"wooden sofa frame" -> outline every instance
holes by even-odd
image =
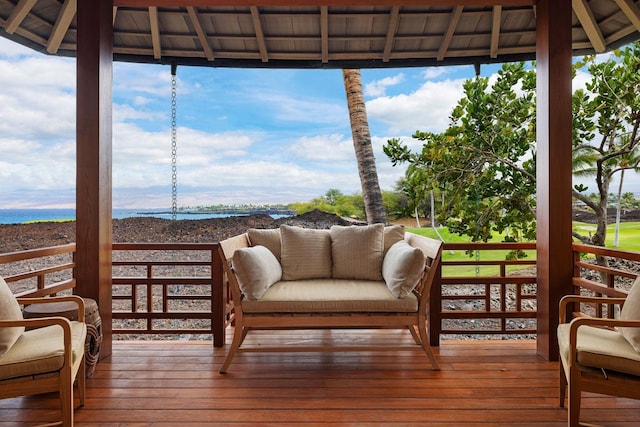
[[[411,233],[405,233],[405,240],[412,246],[420,249],[427,259],[426,266],[419,283],[414,291],[418,300],[418,308],[416,312],[408,313],[377,313],[373,312],[361,313],[286,313],[243,313],[243,297],[231,261],[235,251],[249,246],[249,241],[246,233],[220,242],[219,251],[224,270],[226,283],[231,291],[233,307],[228,311],[232,314],[230,320],[234,326],[233,341],[225,360],[219,371],[224,374],[237,353],[246,352],[335,352],[358,351],[401,351],[412,350],[423,351],[427,356],[434,370],[439,370],[438,363],[429,344],[427,321],[429,313],[429,303],[431,288],[442,256],[442,242]],[[384,345],[331,346],[256,346],[250,347],[242,345],[249,332],[258,330],[308,329],[409,329],[416,345],[400,345],[396,346]]]

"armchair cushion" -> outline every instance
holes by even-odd
[[[411,294],[420,280],[426,264],[426,260],[422,251],[409,245],[406,241],[402,240],[391,246],[384,258],[382,266],[382,275],[389,289],[394,296],[398,298],[403,298]]]
[[[27,331],[22,333],[11,349],[0,360],[0,380],[8,379],[57,371],[63,367],[64,359],[63,328],[57,325],[52,325]],[[84,354],[84,347],[86,335],[86,323],[71,321],[71,341],[73,350],[72,363]]]
[[[266,247],[259,245],[254,247],[243,248],[236,250],[233,256],[232,263],[237,275],[239,287],[247,299],[252,300],[260,299],[270,286],[282,279],[282,268],[275,255]]]
[[[331,253],[333,264],[331,277],[341,279],[372,280],[382,280],[382,261],[384,245],[384,224],[375,224],[365,226],[332,226],[330,230],[331,242]]]
[[[282,247],[281,248],[282,280],[293,280],[323,278],[327,278],[331,277],[332,268],[331,247],[331,238],[328,230],[308,229],[300,227],[285,225],[280,226]]]
[[[620,316],[621,320],[640,320],[640,274],[636,279],[626,299],[621,311]],[[637,352],[640,353],[640,328],[620,327],[620,331],[624,337]]]
[[[22,320],[23,318],[22,312],[18,303],[10,288],[8,286],[4,279],[0,277],[0,320]],[[0,327],[0,358],[9,350],[24,331],[25,327]]]
[[[582,326],[578,328],[577,351],[578,363],[582,366],[607,369],[633,375],[640,375],[640,356],[618,331],[588,326]],[[563,360],[569,360],[569,337],[570,323],[559,324],[558,331],[558,343]]]

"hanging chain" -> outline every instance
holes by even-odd
[[[177,114],[177,104],[176,100],[177,96],[176,83],[176,75],[174,70],[172,67],[171,84],[171,168],[172,172],[171,176],[172,194],[171,216],[174,222],[177,218],[177,122],[176,118]]]

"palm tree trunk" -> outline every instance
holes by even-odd
[[[367,220],[369,224],[386,223],[386,214],[383,203],[373,151],[368,123],[360,73],[360,69],[344,69],[343,75],[352,132],[352,136],[360,179]]]

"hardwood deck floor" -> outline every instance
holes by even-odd
[[[243,354],[236,357],[227,374],[217,373],[227,349],[213,349],[211,342],[185,341],[116,342],[112,356],[99,363],[93,376],[88,381],[86,406],[76,410],[76,426],[235,426],[441,426],[565,426],[567,413],[558,407],[558,364],[546,362],[536,356],[534,341],[446,341],[435,352],[443,370],[431,372],[426,355],[419,353],[341,353]],[[59,419],[55,394],[32,397],[0,400],[0,426],[28,426]],[[586,395],[583,399],[582,421],[611,426],[640,426],[640,401]],[[313,337],[321,341],[340,340],[352,343],[361,339],[363,332],[343,331],[306,331],[297,332],[268,333],[262,340],[294,339],[301,343]],[[397,338],[397,330],[365,333],[371,340],[386,341]]]

